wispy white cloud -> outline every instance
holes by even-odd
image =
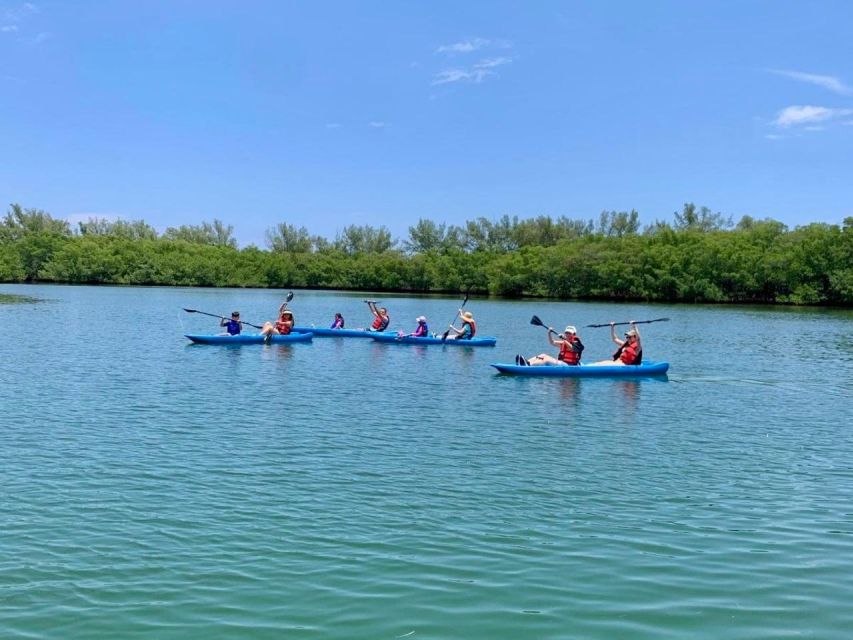
[[[36,13],[40,10],[38,8],[34,3],[26,2],[19,5],[3,10],[0,14],[4,21],[13,22],[19,22],[31,14]]]
[[[328,129],[336,129],[341,128],[342,125],[338,123],[326,123],[325,127]]]
[[[798,126],[812,125],[819,123],[832,121],[842,117],[853,115],[853,109],[843,108],[831,108],[809,105],[795,105],[784,108],[780,111],[774,121],[775,125],[782,128],[787,128]]]
[[[776,134],[767,134],[766,133],[765,138],[771,140],[777,140],[785,138],[785,136],[784,135]]]
[[[482,38],[475,38],[471,39],[468,39],[455,43],[447,45],[442,45],[437,48],[436,53],[456,54],[463,53],[468,53],[482,49],[490,45],[492,41]]]
[[[17,32],[18,30],[18,26],[16,25],[5,25],[1,27],[0,28],[0,32],[8,33]]]
[[[502,57],[486,58],[473,65],[474,68],[483,69],[489,69],[511,63],[514,59],[511,57],[504,56]]]
[[[813,74],[795,71],[770,69],[772,73],[798,81],[815,85],[841,95],[853,95],[853,89],[838,78],[833,76]]]
[[[497,75],[493,69],[511,63],[513,58],[505,56],[503,57],[485,58],[470,66],[471,67],[446,69],[435,74],[433,80],[432,84],[436,85],[460,82],[482,83],[488,77]]]
[[[31,38],[30,43],[36,45],[40,44],[50,38],[51,34],[47,32],[40,32]]]
[[[383,121],[370,121],[368,124],[369,127],[374,128],[385,128],[390,125],[389,124]]]

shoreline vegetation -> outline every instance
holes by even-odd
[[[456,227],[421,219],[403,240],[394,239],[385,227],[349,225],[333,240],[313,235],[305,228],[281,222],[267,231],[267,248],[237,246],[232,226],[216,221],[167,229],[161,234],[144,222],[93,218],[73,226],[43,211],[12,204],[0,223],[0,282],[221,287],[301,288],[426,293],[471,293],[510,297],[534,297],[587,300],[853,306],[853,217],[846,217],[842,225],[815,223],[790,229],[781,222],[744,216],[738,222],[688,202],[669,222],[656,222],[641,228],[637,211],[603,211],[597,221],[544,216],[527,219],[505,216],[495,220],[476,218]]]

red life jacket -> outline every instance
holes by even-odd
[[[281,335],[286,335],[291,333],[292,328],[293,324],[292,320],[282,320],[280,319],[275,322],[275,328],[277,332]]]
[[[390,317],[386,316],[377,315],[371,326],[373,330],[380,331],[384,331],[390,323]]]
[[[629,365],[639,364],[641,361],[641,352],[637,347],[637,342],[626,342],[623,346],[619,358],[624,364]]]
[[[564,341],[560,346],[560,351],[558,357],[559,360],[570,365],[578,365],[580,361],[581,353],[578,351],[573,350],[568,341]],[[571,340],[572,343],[580,342],[575,335]]]
[[[462,328],[463,333],[458,336],[459,339],[469,339],[473,338],[476,334],[476,325],[475,321],[464,320]],[[466,331],[466,324],[468,328],[468,331]]]

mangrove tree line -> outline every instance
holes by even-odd
[[[281,222],[267,231],[267,249],[252,246],[239,248],[231,226],[218,221],[169,228],[161,234],[143,221],[92,219],[74,226],[43,211],[12,204],[0,224],[0,281],[99,284],[359,289],[382,291],[463,292],[509,296],[540,296],[583,299],[853,305],[853,216],[838,225],[816,223],[790,229],[776,220],[744,217],[737,223],[704,207],[687,204],[668,221],[641,227],[637,211],[604,211],[596,221],[545,216],[527,219],[505,216],[496,220],[478,218],[461,225],[446,225],[423,219],[409,229],[406,239],[396,240],[385,227],[350,225],[332,239],[311,234],[307,228]]]

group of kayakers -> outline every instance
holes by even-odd
[[[277,320],[265,322],[261,329],[261,334],[266,336],[273,335],[289,335],[293,330],[294,324],[294,316],[291,310],[287,308],[288,301],[284,301],[280,307]],[[448,329],[448,333],[454,332],[450,339],[464,340],[473,338],[476,334],[477,329],[473,313],[459,308],[458,317],[462,322],[462,326],[458,328],[452,322]],[[373,300],[364,300],[374,318],[369,328],[364,330],[371,332],[383,332],[387,330],[390,324],[390,318],[387,308],[377,306],[377,302]],[[239,335],[245,322],[240,320],[240,311],[233,311],[230,319],[222,317],[219,326],[224,327],[227,335]],[[416,337],[430,337],[426,316],[418,316],[416,320],[417,326],[413,332],[405,335]],[[338,312],[334,317],[330,329],[345,329],[345,320],[342,314]]]
[[[523,366],[558,365],[564,365],[575,366],[580,364],[582,354],[585,348],[577,332],[577,328],[569,324],[561,334],[549,326],[547,335],[549,342],[560,350],[556,357],[543,353],[527,359],[520,355],[516,355],[516,364]],[[640,334],[635,321],[630,321],[631,328],[624,334],[624,340],[619,338],[616,333],[615,322],[610,322],[611,338],[618,347],[610,360],[599,361],[591,364],[600,366],[627,365],[638,365],[642,363],[642,348]]]
[[[569,325],[560,333],[548,326],[547,339],[552,346],[559,348],[556,357],[543,353],[527,358],[517,354],[516,364],[522,366],[560,365],[575,366],[580,365],[584,347],[575,326]],[[594,365],[638,365],[642,363],[642,343],[636,321],[629,321],[630,329],[624,333],[624,339],[618,337],[615,328],[616,322],[610,322],[611,338],[617,347],[611,359],[590,363]],[[294,327],[294,314],[287,307],[292,294],[280,307],[277,320],[265,322],[260,333],[265,336],[290,334]],[[457,328],[453,321],[442,339],[470,340],[476,336],[477,326],[472,312],[459,308],[457,318],[461,320],[462,326]],[[375,300],[364,300],[373,317],[370,327],[364,330],[371,332],[385,332],[391,323],[387,308],[378,306]],[[243,322],[238,311],[234,311],[230,319],[222,318],[220,324],[230,336],[241,334]],[[416,327],[411,333],[398,332],[400,336],[423,338],[431,336],[426,316],[417,316]],[[337,312],[330,329],[345,329],[345,323],[343,315]]]

